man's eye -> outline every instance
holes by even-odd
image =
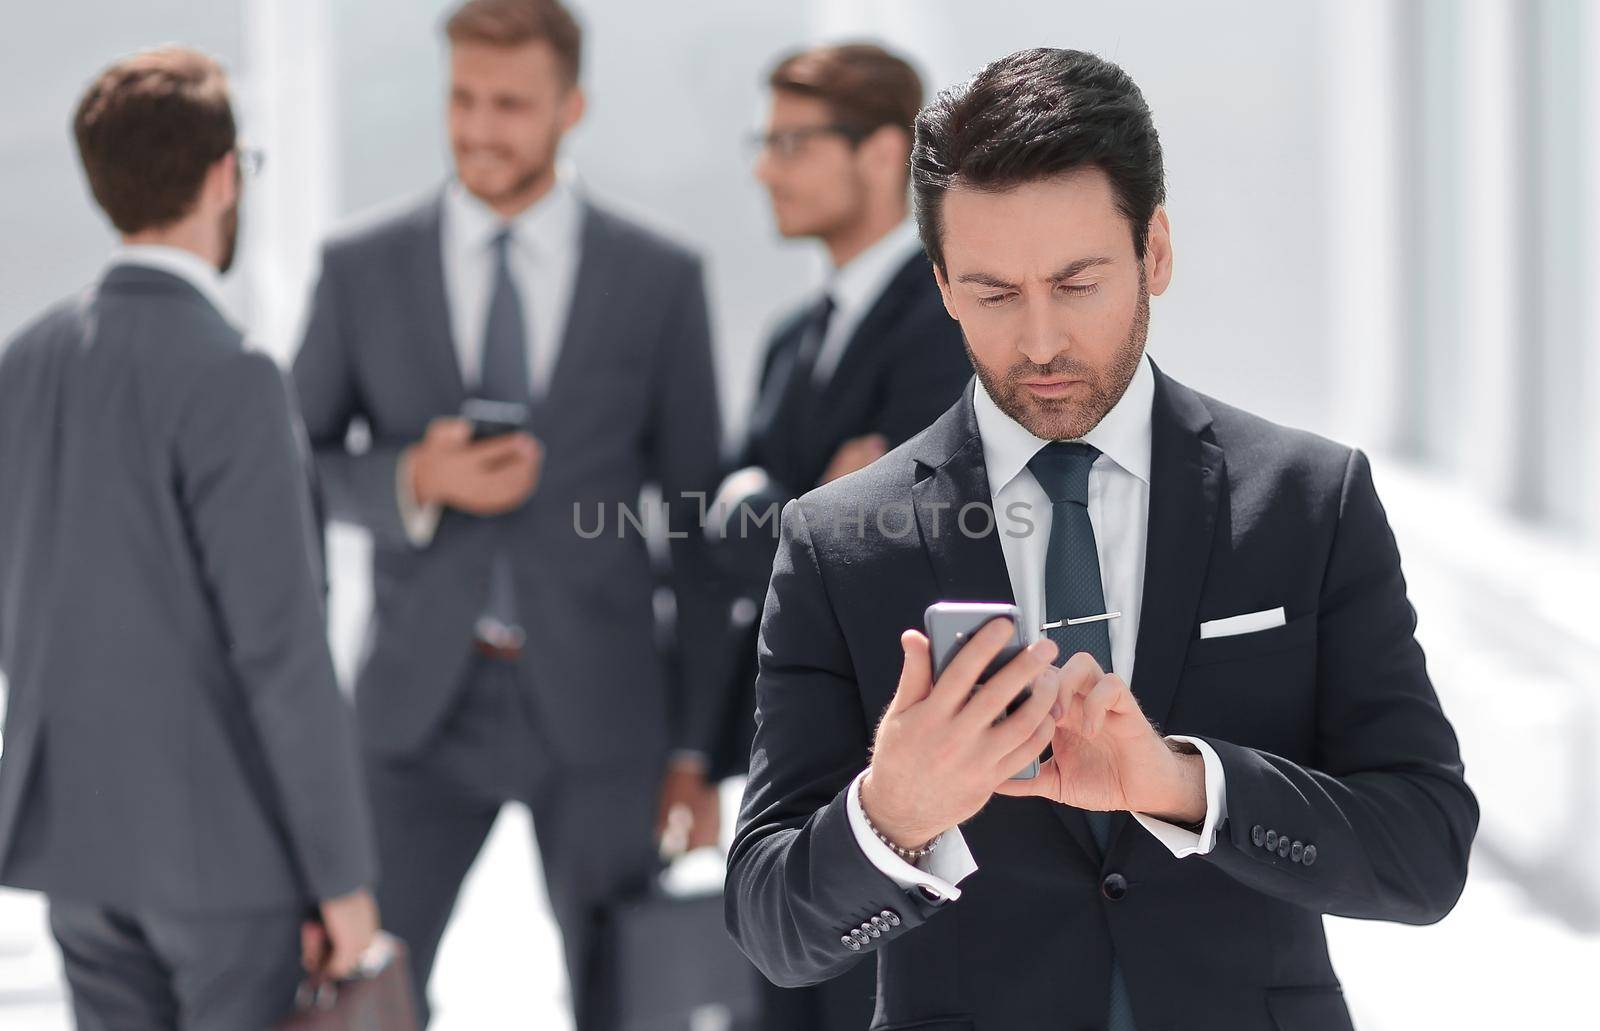
[[[1010,299],[1010,293],[1001,293],[1003,294],[985,295],[979,295],[979,302],[986,307],[995,307]]]
[[[1074,296],[1086,296],[1094,294],[1098,289],[1098,284],[1094,283],[1080,284],[1072,284],[1062,284],[1062,289]]]

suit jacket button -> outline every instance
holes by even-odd
[[[853,952],[857,952],[861,950],[862,946],[851,935],[847,934],[841,937],[841,943],[848,949]]]
[[[886,933],[890,926],[887,921],[880,916],[873,916],[869,922],[876,929],[878,933]]]
[[[1278,833],[1274,830],[1267,830],[1264,837],[1264,844],[1267,850],[1272,851],[1276,849],[1278,842]]]
[[[870,939],[866,933],[859,928],[851,929],[850,935],[858,944],[863,946],[869,943]]]
[[[1290,857],[1292,862],[1301,863],[1304,850],[1304,846],[1302,842],[1298,841],[1293,841],[1291,848]]]
[[[1309,867],[1316,861],[1317,855],[1317,848],[1313,845],[1307,844],[1304,849],[1302,859],[1303,864]]]
[[[1291,850],[1291,841],[1285,835],[1279,839],[1277,852],[1280,857],[1288,857]]]
[[[872,938],[882,937],[883,929],[876,924],[871,922],[865,922],[861,925],[861,929],[867,933]]]
[[[892,927],[897,927],[901,925],[902,921],[898,913],[890,909],[885,909],[880,912],[879,916]]]
[[[1252,827],[1251,832],[1251,839],[1253,844],[1258,847],[1263,845],[1265,838],[1265,829],[1259,824]]]
[[[1113,901],[1119,900],[1126,895],[1128,885],[1125,877],[1119,873],[1114,872],[1109,874],[1103,879],[1101,886],[1103,897]]]

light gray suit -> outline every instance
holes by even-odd
[[[537,489],[517,511],[488,519],[446,509],[429,545],[415,548],[405,535],[395,493],[397,458],[438,417],[456,414],[472,390],[464,383],[452,337],[441,251],[441,199],[436,196],[420,206],[346,234],[327,245],[303,345],[293,368],[328,516],[365,526],[373,536],[374,611],[356,684],[357,713],[368,764],[385,875],[379,898],[389,924],[411,943],[417,983],[424,984],[457,888],[503,800],[525,800],[533,812],[550,894],[565,941],[581,1028],[592,1024],[585,1002],[595,915],[612,896],[649,873],[655,792],[669,748],[708,749],[717,716],[707,674],[717,621],[696,521],[700,503],[687,494],[715,487],[720,429],[700,261],[677,245],[584,201],[575,290],[549,387],[533,404],[530,430],[546,447]],[[634,506],[646,483],[658,484],[671,510],[671,580],[677,611],[675,646],[659,647],[653,592],[659,578],[640,533],[618,526],[618,504]],[[488,597],[491,564],[509,559],[526,645],[517,666],[474,656],[474,627]],[[360,423],[371,443],[362,451],[346,446],[350,429]],[[605,532],[591,537],[603,508]]]
[[[243,1018],[222,996],[204,1003],[206,970],[230,980],[235,1005],[248,996],[250,956],[293,994],[296,917],[315,902],[373,883],[375,875],[370,819],[362,796],[349,712],[336,687],[323,621],[323,582],[314,543],[305,472],[283,376],[269,358],[243,349],[240,335],[192,285],[166,271],[119,264],[95,288],[54,308],[15,337],[0,358],[0,661],[11,687],[4,760],[0,762],[0,881],[48,893],[69,965],[136,964],[139,945],[156,953],[143,973],[167,977],[188,1025]],[[108,1020],[115,1026],[144,1026],[125,1009]],[[258,936],[240,919],[259,914]]]

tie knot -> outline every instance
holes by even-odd
[[[507,226],[499,229],[492,238],[492,245],[497,258],[504,260],[513,236],[511,228]]]
[[[825,293],[816,303],[811,312],[811,321],[813,326],[825,333],[827,326],[836,307],[835,300],[831,294]]]
[[[1089,472],[1101,451],[1086,443],[1057,441],[1044,446],[1028,463],[1041,487],[1053,503],[1071,502],[1083,506],[1087,506],[1087,492]]]

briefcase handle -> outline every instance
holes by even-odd
[[[295,1004],[297,1012],[330,1011],[338,1004],[339,985],[371,980],[383,973],[394,961],[397,955],[396,939],[385,931],[379,931],[361,956],[352,975],[342,981],[316,979],[309,977],[302,981],[296,991]]]

